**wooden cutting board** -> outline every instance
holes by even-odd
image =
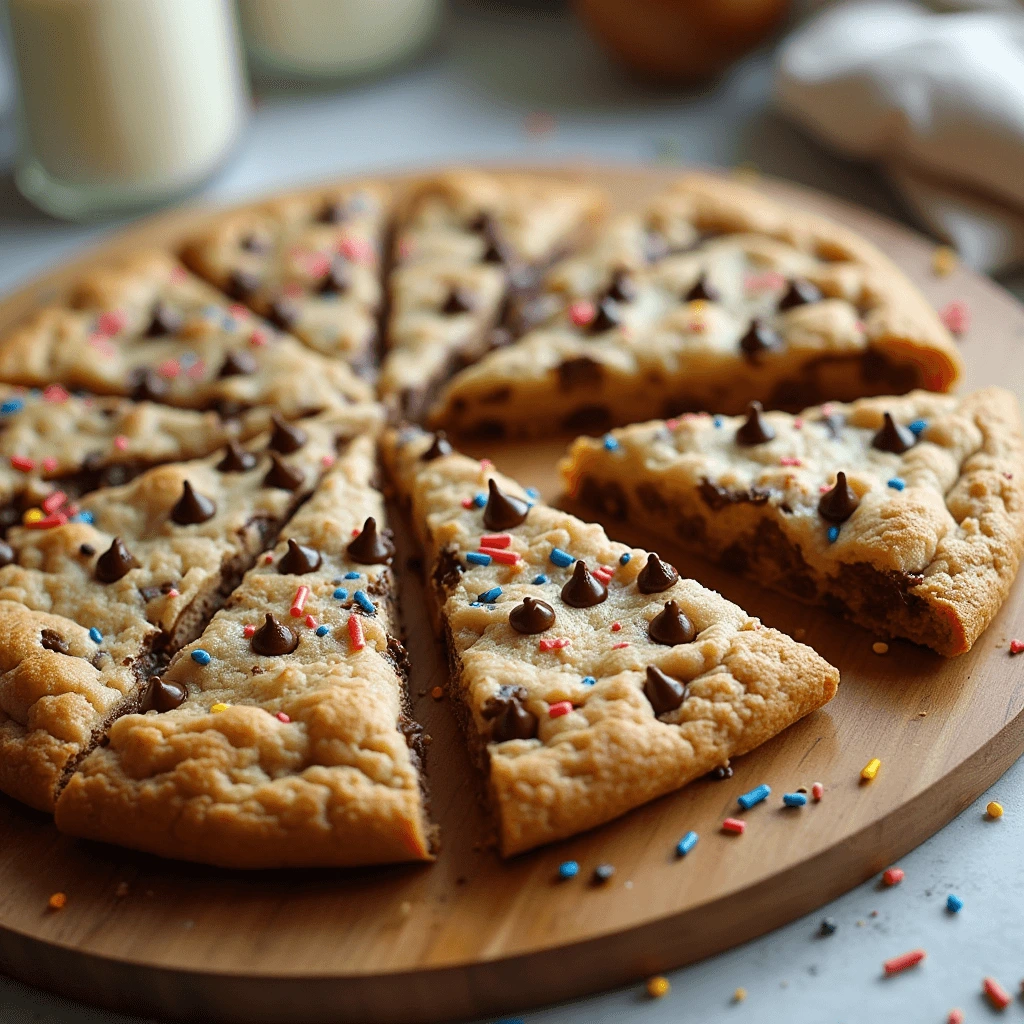
[[[842,669],[843,685],[833,703],[735,764],[731,781],[701,781],[581,837],[503,863],[485,846],[486,824],[477,800],[478,785],[448,706],[428,696],[446,670],[423,613],[422,586],[411,570],[402,579],[415,711],[433,738],[428,755],[434,814],[443,829],[443,850],[435,865],[354,871],[234,873],[168,861],[62,837],[46,817],[0,797],[0,968],[35,985],[120,1010],[181,1020],[415,1022],[504,1014],[618,985],[718,952],[810,911],[877,872],[935,832],[997,779],[1024,750],[1024,659],[1009,656],[1008,638],[1024,635],[1024,588],[1019,581],[1006,605],[970,654],[952,661],[897,641],[884,656],[872,653],[872,635],[662,547],[677,566],[787,633],[795,633]],[[893,222],[792,185],[764,181],[766,192],[845,221],[881,245],[939,307],[955,297],[968,302],[973,321],[962,347],[969,368],[964,388],[1000,383],[1024,394],[1024,308],[989,281],[961,269],[941,280],[930,271],[932,246]],[[0,303],[0,328],[61,288],[88,262],[150,243],[175,244],[210,212],[188,208],[146,222]],[[558,443],[478,448],[502,469],[554,500],[559,490],[554,466],[565,445]],[[608,188],[618,203],[636,205],[678,172],[672,168],[560,168]],[[774,797],[747,814],[747,834],[730,837],[719,830],[739,794],[766,781]],[[779,794],[817,781],[826,785],[825,800],[798,810],[782,810]],[[692,828],[701,842],[685,860],[674,855],[677,840]],[[589,882],[595,865],[614,864],[614,879],[600,888]],[[581,864],[576,880],[557,882],[557,865],[570,858]],[[874,756],[883,762],[876,781],[861,784],[859,770]],[[48,912],[47,899],[56,890],[68,894],[65,910]]]

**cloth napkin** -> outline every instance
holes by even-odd
[[[967,264],[991,273],[1024,262],[1024,8],[1014,0],[934,0],[928,5],[907,0],[847,0],[821,12],[787,39],[781,49],[775,86],[776,99],[781,109],[846,155],[879,161],[927,226],[953,244]]]

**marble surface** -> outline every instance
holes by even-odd
[[[744,162],[906,220],[909,214],[894,192],[870,169],[838,160],[783,121],[770,107],[771,49],[748,57],[712,88],[696,92],[652,91],[616,71],[556,3],[462,1],[432,50],[394,76],[335,91],[311,92],[263,86],[247,138],[231,162],[202,194],[212,200],[232,200],[321,177],[379,168],[414,167],[458,160],[560,160],[577,157],[631,162],[671,158],[726,165]],[[650,1000],[640,986],[522,1016],[532,1024],[603,1024],[609,1022],[750,1021],[795,1024],[855,1024],[859,1021],[942,1022],[953,1006],[962,1007],[969,1023],[998,1017],[981,996],[981,978],[991,974],[1016,995],[1024,970],[1024,800],[1024,762],[1019,762],[986,796],[901,862],[907,878],[893,890],[868,882],[813,915],[730,952],[670,975],[672,990],[664,999]],[[10,176],[14,138],[10,115],[0,114],[0,292],[118,229],[119,224],[70,226],[40,215],[17,194]],[[127,1024],[129,1019],[68,1002],[0,977],[0,1022]],[[882,978],[881,961],[917,946],[929,951],[925,964],[896,978]],[[554,116],[554,131],[536,138],[525,130],[526,115],[539,110]],[[983,810],[988,799],[999,799],[1007,810],[1002,820],[987,820]],[[1000,1019],[1024,1021],[1024,1002],[1017,997]],[[829,915],[839,927],[831,938],[817,938],[819,921]],[[950,891],[964,898],[964,909],[955,916],[943,909]],[[1024,275],[1002,282],[1024,296]],[[747,990],[744,1001],[733,1000],[738,988]]]

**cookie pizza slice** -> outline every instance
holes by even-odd
[[[391,399],[405,418],[419,418],[443,381],[459,368],[509,340],[518,328],[515,307],[534,290],[543,268],[578,244],[605,210],[602,194],[588,186],[540,176],[490,174],[473,171],[454,171],[430,179],[413,192],[400,213],[389,286],[390,306],[387,330],[387,352],[380,380],[381,393]]]
[[[119,715],[138,708],[147,679],[177,649],[194,638],[330,464],[340,443],[353,434],[346,410],[288,424],[279,421],[272,433],[204,459],[155,467],[122,486],[99,489],[81,498],[73,515],[56,508],[47,518],[10,529],[0,545],[0,618],[7,636],[0,664],[0,790],[47,811],[78,758],[99,740],[106,725]]]
[[[451,658],[451,689],[471,747],[486,774],[502,854],[509,855],[589,829],[703,775],[764,742],[832,698],[839,682],[839,672],[809,648],[751,618],[740,608],[678,573],[656,555],[610,541],[602,529],[541,503],[489,465],[458,455],[440,438],[409,430],[385,436],[385,458],[426,552],[435,609]]]
[[[348,447],[307,504],[289,521],[275,550],[253,568],[197,641],[179,653],[163,676],[151,680],[147,712],[122,718],[108,731],[109,742],[84,760],[62,793],[56,811],[58,826],[67,832],[172,857],[232,867],[345,866],[431,858],[435,831],[428,822],[421,769],[421,734],[408,716],[404,651],[396,637],[391,541],[385,526],[383,499],[371,484],[377,468],[374,439],[363,436]]]
[[[752,408],[744,417],[693,415],[616,430],[603,440],[577,439],[562,467],[567,489],[583,510],[606,519],[628,519],[752,576],[765,585],[847,616],[878,635],[904,637],[951,657],[969,650],[1003,603],[1016,574],[1024,544],[1024,444],[1016,399],[1006,391],[992,387],[961,398],[918,391],[899,397],[878,397],[811,408],[796,416]]]
[[[906,392],[916,387],[945,392],[956,381],[962,364],[947,330],[914,285],[876,248],[846,228],[817,215],[780,204],[737,182],[692,174],[652,201],[645,211],[615,219],[586,254],[560,263],[546,278],[540,302],[546,321],[513,345],[494,352],[455,376],[442,393],[431,421],[450,430],[493,436],[534,436],[554,430],[594,433],[618,425],[698,410],[739,414],[750,400],[793,411],[818,402]]]
[[[361,375],[369,375],[374,368],[382,292],[380,269],[390,203],[388,191],[375,183],[359,183],[284,196],[232,212],[214,221],[206,230],[185,245],[182,260],[198,274],[318,352],[343,359]]]
[[[240,417],[266,427],[270,408],[291,419],[348,403],[368,402],[373,396],[368,386],[357,379],[343,362],[316,354],[238,305],[229,305],[220,293],[197,278],[164,252],[148,252],[116,265],[99,268],[82,278],[67,302],[47,306],[0,339],[0,382],[43,388],[53,384],[108,395],[128,396],[180,407],[217,411],[224,418]]]

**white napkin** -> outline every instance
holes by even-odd
[[[776,82],[776,98],[782,109],[848,156],[879,160],[927,225],[954,245],[966,263],[991,272],[1024,261],[1024,9],[1013,0],[936,0],[928,7],[906,0],[850,0],[829,8],[794,33],[782,46]]]

